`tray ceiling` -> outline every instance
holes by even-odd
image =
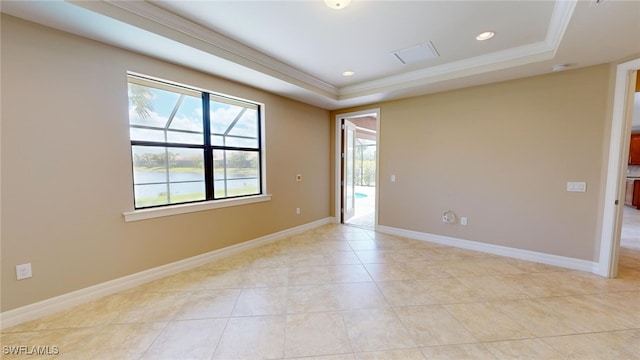
[[[330,9],[320,1],[3,1],[0,10],[8,14],[223,77],[329,109],[360,105],[372,102],[430,93],[551,72],[554,65],[567,63],[569,69],[619,60],[640,54],[640,2],[630,1],[436,1],[351,1],[349,6],[341,10]],[[491,40],[477,41],[475,36],[489,30],[497,33]],[[424,44],[431,45],[437,56],[423,56]],[[401,62],[395,54],[404,55],[409,61]],[[348,77],[341,75],[346,70],[356,73]]]

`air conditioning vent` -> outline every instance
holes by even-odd
[[[394,56],[404,65],[416,63],[432,59],[439,57],[439,54],[430,40],[420,44],[403,49],[395,51],[391,54]]]

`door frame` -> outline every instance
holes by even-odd
[[[635,91],[632,87],[631,81],[634,77],[634,71],[640,70],[640,58],[617,65],[616,71],[609,150],[608,165],[606,176],[601,238],[600,243],[600,253],[596,274],[607,277],[616,277],[617,273],[624,200],[624,186],[623,181],[625,177],[623,172],[627,169],[627,159],[624,155],[628,152],[629,140],[631,129],[630,107],[633,108],[633,104],[629,104],[630,94]]]
[[[346,223],[355,215],[355,152],[357,140],[357,126],[351,121],[353,118],[341,118],[341,129],[343,145],[341,151],[345,155],[341,157],[342,162],[341,171],[341,204],[340,223]],[[351,179],[351,184],[348,183]]]
[[[341,181],[342,165],[341,156],[343,144],[342,143],[342,137],[341,120],[344,119],[372,116],[376,116],[376,173],[375,177],[376,181],[375,198],[375,211],[374,230],[378,230],[379,182],[379,166],[380,132],[380,108],[344,113],[339,113],[335,115],[334,123],[335,127],[335,180],[334,184],[335,192],[335,217],[337,223],[341,223],[342,215],[341,217],[342,201],[342,188]]]

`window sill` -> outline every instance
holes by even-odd
[[[257,195],[246,197],[211,201],[191,204],[183,204],[156,208],[136,210],[123,213],[125,222],[129,222],[176,215],[208,210],[229,207],[268,201],[271,201],[271,195]]]

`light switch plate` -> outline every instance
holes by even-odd
[[[567,182],[567,191],[570,192],[586,192],[586,182]]]

